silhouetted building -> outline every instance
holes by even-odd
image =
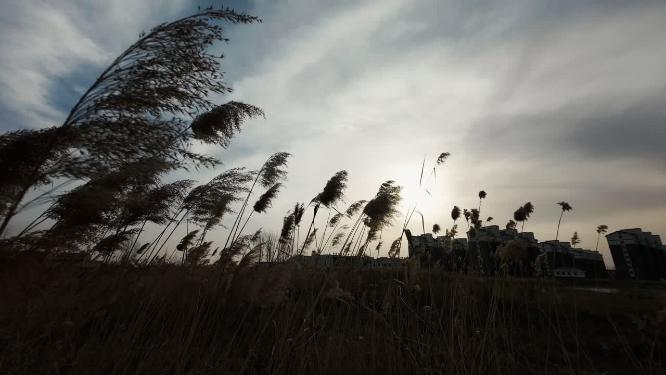
[[[666,250],[658,235],[654,235],[650,232],[644,232],[639,228],[619,230],[611,233],[606,236],[616,270],[615,274],[617,279],[656,280],[662,278],[666,278]]]
[[[433,266],[442,267],[448,270],[461,270],[464,264],[467,251],[467,240],[463,238],[457,238],[451,239],[446,236],[433,237],[430,233],[414,236],[409,230],[404,230],[408,241],[408,251],[409,257],[418,259],[422,266]]]
[[[359,256],[348,256],[332,254],[317,254],[313,252],[312,255],[308,256],[301,255],[292,257],[293,260],[297,260],[303,264],[307,264],[319,268],[346,268],[353,267],[358,268],[395,269],[400,269],[402,264],[402,260],[398,258],[380,257],[382,258],[374,258],[367,256],[357,257]]]
[[[580,269],[576,268],[569,268],[565,267],[563,268],[558,268],[554,270],[552,276],[558,278],[567,278],[582,279],[586,277],[586,275],[584,271]]]
[[[367,260],[365,266],[370,268],[383,269],[400,269],[403,263],[402,259],[397,258],[383,257],[378,258],[371,258]]]
[[[469,240],[467,262],[470,270],[481,274],[490,275],[494,274],[498,267],[499,263],[495,254],[498,246],[502,244],[502,235],[497,225],[492,225],[468,231]]]
[[[608,278],[608,272],[602,255],[597,251],[576,248],[572,248],[573,262],[575,268],[584,271],[584,277],[591,279],[601,279]]]
[[[542,274],[557,277],[583,278],[595,279],[608,277],[607,270],[602,256],[599,252],[577,248],[573,248],[569,242],[563,242],[553,240],[540,243],[539,246],[542,252],[538,265]]]
[[[529,232],[520,233],[513,229],[501,229],[496,225],[491,225],[467,232],[470,237],[468,259],[469,265],[472,270],[482,274],[491,275],[499,271],[518,276],[528,276],[533,274],[533,264],[539,254],[538,242],[534,237],[533,233]]]
[[[335,268],[358,267],[363,267],[366,263],[366,257],[348,256],[329,254],[319,255],[313,254],[310,256],[301,255],[292,257],[292,259],[297,260],[305,264],[309,264],[316,267],[325,268]]]
[[[514,229],[501,229],[496,225],[490,225],[477,229],[472,229],[468,233],[469,240],[462,238],[451,239],[445,236],[434,237],[431,233],[414,236],[409,230],[405,231],[408,241],[410,258],[417,258],[421,265],[437,266],[445,269],[476,273],[485,275],[506,274],[517,276],[532,276],[536,274],[547,276],[575,278],[608,278],[608,273],[602,256],[599,252],[572,247],[568,242],[552,241],[539,242],[530,231],[521,233]]]

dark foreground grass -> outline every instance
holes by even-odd
[[[422,273],[409,279],[401,272],[362,270],[314,270],[292,263],[273,266],[231,270],[222,274],[214,268],[187,269],[165,266],[146,269],[109,268],[94,270],[71,267],[28,266],[3,268],[0,281],[0,374],[271,374],[375,374],[439,373],[460,374],[598,374],[664,374],[666,346],[663,315],[666,303],[659,295],[622,291],[616,295],[581,291],[549,281],[465,277],[436,272]]]

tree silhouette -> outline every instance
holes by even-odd
[[[559,231],[561,222],[564,212],[572,210],[572,206],[568,203],[564,201],[562,201],[557,203],[561,208],[561,213],[558,222],[556,236],[555,240],[557,240],[559,235]]]

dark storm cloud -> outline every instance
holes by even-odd
[[[572,149],[586,157],[612,159],[637,158],[662,167],[662,171],[666,171],[666,126],[666,91],[656,94],[626,108],[616,108],[610,104],[596,115],[584,119],[575,125],[569,135],[564,137],[561,145],[565,150],[569,144]]]
[[[481,120],[470,129],[466,143],[479,145],[488,152],[503,154],[509,152],[521,157],[532,157],[563,161],[581,159],[602,161],[632,159],[638,159],[664,170],[666,158],[666,91],[656,93],[637,101],[633,98],[609,98],[609,100],[588,99],[588,103],[572,103],[558,109],[534,114],[508,116],[488,117]]]

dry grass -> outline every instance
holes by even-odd
[[[593,374],[664,373],[665,323],[658,315],[666,306],[662,297],[626,292],[610,295],[579,291],[555,283],[536,280],[485,279],[426,272],[408,281],[402,272],[366,270],[312,270],[291,262],[286,264],[231,270],[222,276],[214,267],[190,269],[165,265],[142,270],[113,267],[90,271],[73,267],[15,266],[2,270],[0,292],[0,374],[164,374],[271,373],[275,374],[432,373],[471,374],[588,373]]]

